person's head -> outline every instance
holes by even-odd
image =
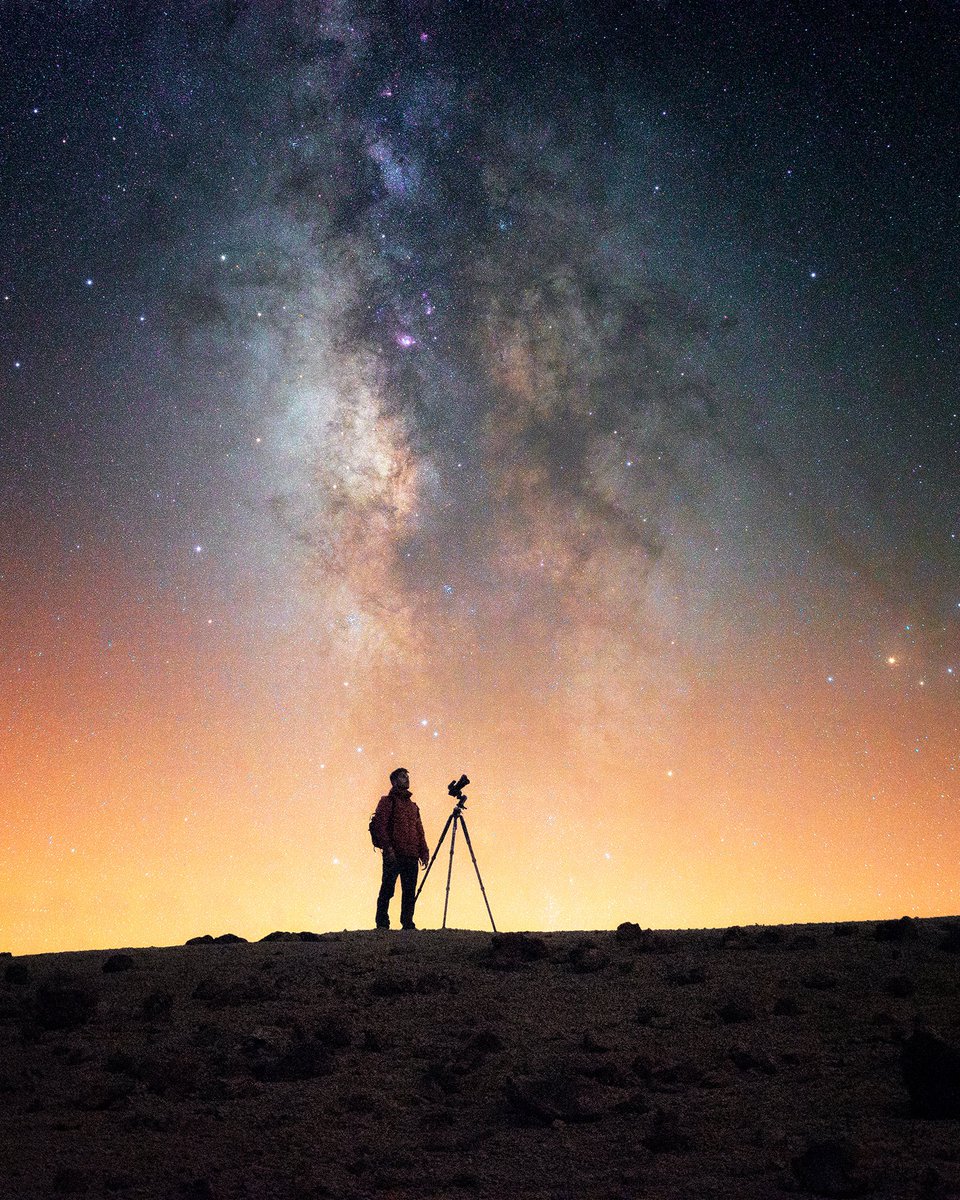
[[[392,771],[389,778],[392,786],[403,790],[409,788],[409,773],[407,769],[403,767],[399,767]]]

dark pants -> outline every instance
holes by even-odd
[[[377,901],[376,920],[377,927],[389,928],[389,904],[394,895],[397,877],[401,883],[401,905],[400,920],[403,927],[411,927],[413,923],[418,867],[418,857],[396,855],[392,858],[384,857],[381,886]]]

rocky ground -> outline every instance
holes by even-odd
[[[960,1200],[960,1052],[960,925],[950,920],[895,922],[664,933],[625,924],[617,932],[493,935],[473,932],[278,934],[263,942],[211,941],[175,948],[0,958],[0,1196],[21,1199],[63,1195],[128,1198],[489,1197],[636,1197],[757,1198],[804,1195]]]

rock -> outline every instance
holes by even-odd
[[[215,937],[208,934],[198,936],[188,939],[185,945],[234,944],[242,943],[246,945],[247,939],[231,933],[226,933]]]
[[[761,931],[757,937],[757,945],[762,946],[771,946],[783,944],[783,935],[778,929],[769,928]]]
[[[415,985],[412,979],[385,972],[379,972],[371,982],[368,989],[369,993],[374,996],[389,997],[411,994],[415,991]]]
[[[625,946],[638,953],[648,953],[656,951],[661,945],[661,940],[655,932],[649,929],[644,929],[638,924],[631,922],[622,922],[615,931],[615,941],[620,945]]]
[[[916,988],[914,981],[909,977],[905,975],[896,975],[887,979],[884,985],[884,990],[891,996],[898,998],[907,998],[915,994]]]
[[[721,1005],[718,1010],[718,1015],[722,1023],[727,1024],[744,1023],[754,1021],[757,1015],[756,1008],[751,998],[745,995],[728,997]]]
[[[98,999],[95,993],[79,983],[48,983],[38,988],[33,1007],[33,1015],[39,1027],[50,1030],[67,1030],[80,1027],[92,1018],[98,1008]]]
[[[690,1060],[657,1059],[642,1053],[633,1060],[632,1070],[651,1091],[663,1093],[678,1093],[700,1084],[704,1079],[706,1072],[697,1064]]]
[[[569,953],[568,960],[573,970],[579,973],[591,973],[604,969],[610,962],[609,956],[602,952],[593,942],[586,941],[577,944]]]
[[[769,1076],[777,1074],[777,1067],[768,1053],[761,1049],[740,1044],[731,1048],[729,1056],[734,1065],[743,1071],[754,1071]]]
[[[906,1041],[901,1052],[901,1068],[905,1085],[909,1093],[913,1112],[917,1116],[938,1119],[960,1118],[960,1050],[925,1029],[918,1029]]]
[[[789,944],[788,949],[795,951],[815,949],[817,945],[817,940],[815,936],[808,934],[798,934]]]
[[[537,1078],[506,1079],[504,1086],[505,1094],[511,1106],[524,1117],[545,1124],[551,1124],[555,1121],[570,1122],[587,1122],[599,1120],[622,1108],[629,1107],[633,1097],[628,1090],[603,1084],[591,1079],[575,1076],[564,1070],[550,1075]]]
[[[847,1139],[812,1140],[792,1162],[792,1168],[799,1190],[825,1197],[855,1197],[866,1189],[857,1174],[859,1155],[855,1146]]]
[[[937,943],[938,949],[945,952],[955,954],[960,954],[960,923],[950,923],[943,927],[941,935]]]
[[[336,1012],[331,1012],[322,1016],[317,1023],[314,1032],[314,1037],[323,1044],[332,1048],[341,1049],[349,1047],[353,1040],[352,1030],[347,1020],[340,1014]]]
[[[834,976],[822,970],[816,970],[805,976],[801,981],[804,987],[813,990],[830,990],[835,989],[838,985],[838,979]]]
[[[834,925],[833,930],[833,936],[839,938],[851,937],[855,935],[857,927],[854,923],[848,922]]]
[[[675,1113],[657,1109],[655,1113],[651,1129],[643,1139],[643,1145],[653,1153],[686,1153],[690,1148],[691,1138],[681,1130],[679,1120]]]
[[[119,973],[137,969],[137,962],[130,954],[118,953],[110,956],[103,962],[102,967],[103,973]]]
[[[4,975],[5,983],[16,986],[24,986],[29,984],[32,978],[30,970],[26,963],[12,962],[7,966]]]
[[[676,968],[667,972],[666,981],[676,986],[687,986],[705,983],[706,974],[703,968],[697,965],[690,965]]]
[[[291,932],[279,931],[273,931],[260,939],[260,941],[265,943],[274,942],[299,940],[299,936]]]
[[[775,1001],[772,1011],[774,1016],[787,1016],[794,1017],[800,1015],[802,1010],[795,997],[791,996],[781,996]]]
[[[279,1056],[265,1055],[254,1071],[256,1077],[266,1082],[298,1081],[316,1078],[330,1073],[334,1070],[335,1061],[331,1050],[318,1040],[293,1041]]]
[[[916,920],[908,916],[904,916],[899,919],[884,920],[876,924],[873,935],[876,941],[899,943],[918,940],[919,934],[918,924]]]
[[[169,1016],[173,1006],[174,999],[171,993],[163,989],[155,989],[144,998],[141,1008],[141,1015],[148,1020],[159,1020]]]
[[[517,969],[527,963],[541,960],[547,957],[548,949],[544,940],[524,933],[506,933],[494,935],[485,954],[481,959],[483,964],[494,969],[503,970]]]

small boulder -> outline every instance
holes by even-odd
[[[481,961],[485,965],[496,970],[514,970],[526,964],[544,959],[548,954],[548,948],[543,939],[519,932],[494,935]]]
[[[131,955],[123,953],[117,953],[109,956],[103,963],[102,968],[103,973],[119,973],[137,969],[137,962]]]
[[[889,977],[885,982],[884,989],[890,996],[897,998],[908,998],[915,994],[916,986],[913,980],[908,976],[902,974]]]
[[[879,921],[875,927],[873,936],[876,941],[900,943],[917,941],[919,936],[919,927],[916,920],[908,916],[904,916],[898,919]]]
[[[944,952],[955,954],[960,954],[960,923],[950,923],[942,927],[941,935],[937,944],[938,949]]]
[[[34,1002],[33,1013],[36,1022],[41,1028],[51,1030],[68,1030],[80,1027],[92,1018],[98,1008],[98,999],[95,993],[80,983],[46,983],[38,988]]]
[[[506,1097],[513,1109],[529,1120],[545,1124],[560,1122],[589,1122],[598,1120],[630,1105],[632,1097],[628,1090],[603,1084],[591,1079],[572,1075],[564,1070],[545,1077],[515,1079],[509,1076],[504,1085]]]
[[[573,970],[578,973],[592,973],[602,970],[609,965],[610,959],[596,944],[590,941],[584,941],[576,945],[569,953],[568,960]]]
[[[734,995],[726,998],[718,1009],[718,1015],[722,1023],[727,1024],[745,1023],[754,1021],[757,1015],[756,1006],[748,995]]]
[[[12,962],[7,965],[4,975],[5,983],[16,986],[25,986],[29,984],[32,978],[30,970],[27,964],[19,962]]]
[[[653,1154],[667,1153],[679,1154],[685,1153],[690,1149],[691,1139],[680,1127],[679,1119],[675,1113],[658,1109],[654,1114],[652,1125],[648,1133],[643,1139],[643,1144]]]

